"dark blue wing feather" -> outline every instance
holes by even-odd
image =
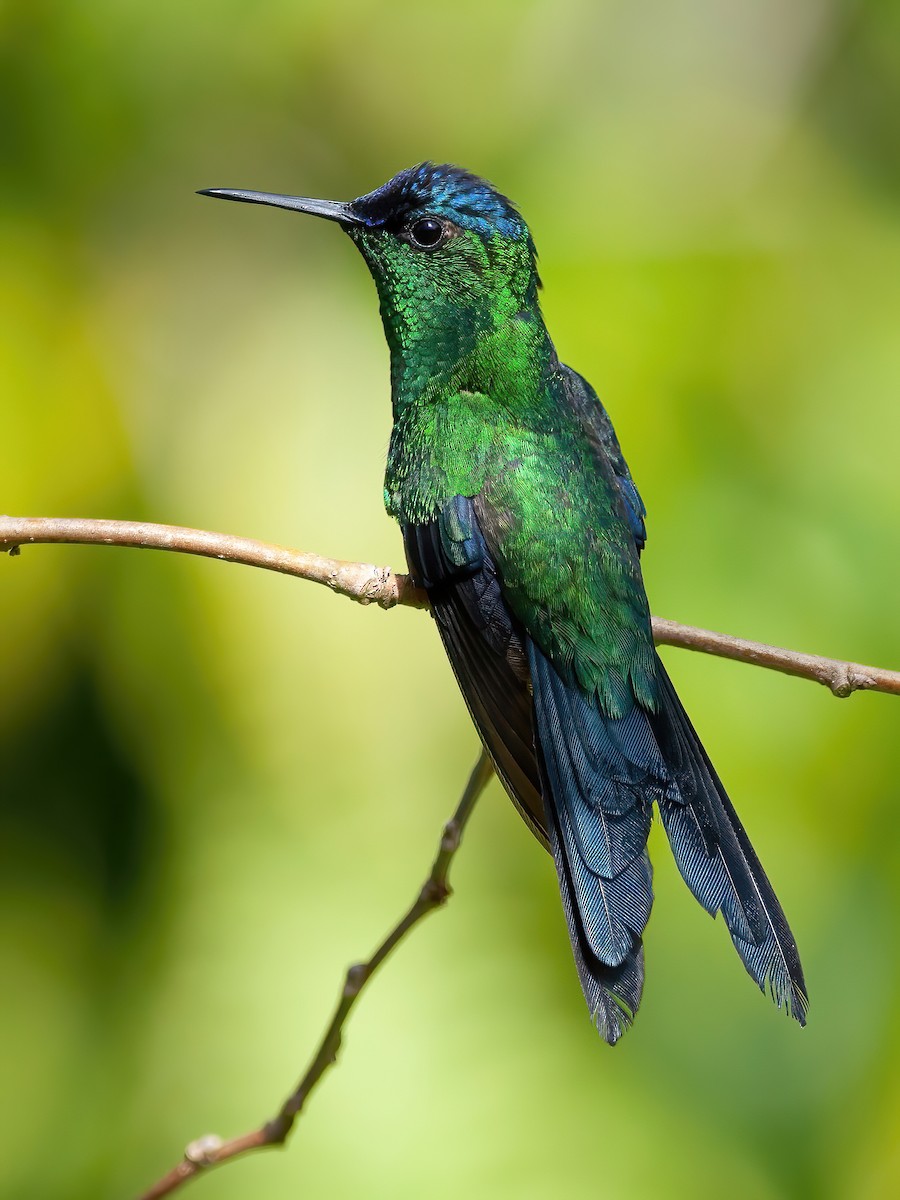
[[[432,522],[402,527],[407,558],[414,579],[428,591],[432,612],[466,704],[498,774],[530,828],[547,845],[543,800],[534,747],[533,717],[523,633],[505,605],[498,573],[468,499],[456,496]]]
[[[541,651],[529,638],[528,647],[550,835],[573,944],[580,952],[579,972],[592,1014],[607,1041],[616,1041],[636,1011],[642,975],[642,935],[652,907],[652,872],[646,849],[654,797],[667,789],[667,772],[645,714],[634,702],[625,717],[611,718],[602,712],[596,699],[563,679]],[[628,996],[614,989],[621,979],[628,983]]]
[[[632,1022],[640,1003],[644,977],[644,962],[643,947],[641,941],[619,966],[611,967],[599,959],[589,941],[578,904],[577,894],[568,867],[568,861],[563,849],[563,839],[555,813],[551,808],[548,812],[549,845],[557,866],[561,896],[577,971],[591,1017],[602,1037],[610,1044],[615,1044]],[[551,787],[545,775],[545,789],[548,793]]]
[[[661,700],[659,710],[652,718],[656,735],[675,785],[660,801],[660,813],[680,872],[698,901],[713,915],[720,910],[745,967],[762,991],[770,993],[778,1007],[783,1007],[803,1026],[808,1006],[806,987],[796,944],[782,908],[735,811],[660,661],[658,666]]]
[[[582,376],[570,368],[561,364],[560,370],[564,383],[564,394],[598,455],[602,456],[613,468],[623,507],[623,513],[640,552],[646,543],[646,509],[623,454],[609,415],[593,388]]]

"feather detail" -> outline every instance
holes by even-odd
[[[642,550],[646,542],[645,507],[621,450],[614,428],[607,412],[593,388],[582,376],[561,363],[559,369],[563,382],[563,394],[595,449],[598,457],[610,463],[614,471],[626,521],[634,538],[638,551]]]
[[[759,987],[803,1026],[806,1022],[808,997],[796,943],[779,902],[736,813],[688,717],[661,662],[658,667],[660,686],[660,709],[651,719],[676,787],[660,800],[660,813],[679,870],[697,900],[713,915],[721,911],[735,946],[747,970]]]
[[[403,526],[407,560],[415,579],[428,590],[432,613],[469,711],[501,781],[533,833],[546,845],[544,810],[534,746],[532,704],[523,640],[524,636],[505,605],[495,564],[488,552],[468,500],[457,496],[432,522]]]
[[[645,715],[634,703],[625,717],[612,718],[603,713],[596,698],[565,681],[530,638],[528,646],[540,751],[546,819],[579,975],[592,1016],[606,1040],[615,1042],[638,1009],[643,976],[642,935],[652,907],[652,871],[646,849],[654,795],[666,784],[665,768]]]
[[[591,946],[584,927],[562,845],[562,838],[554,815],[551,811],[548,815],[550,848],[557,866],[562,903],[577,971],[592,1020],[600,1035],[613,1046],[632,1023],[640,1003],[644,978],[644,959],[642,942],[638,941],[631,954],[618,967],[612,967],[598,959]]]

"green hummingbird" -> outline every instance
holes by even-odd
[[[771,884],[655,650],[640,563],[645,540],[645,510],[608,415],[587,380],[559,361],[542,318],[534,241],[517,208],[488,182],[458,167],[427,162],[401,172],[379,189],[346,203],[230,189],[208,189],[204,195],[295,210],[338,222],[360,250],[375,281],[391,363],[393,420],[384,487],[385,508],[401,525],[410,574],[423,587],[466,704],[499,778],[532,831],[554,856],[574,958],[593,1022],[610,1045],[618,1041],[639,1008],[644,976],[642,937],[652,905],[652,872],[646,845],[655,802],[680,871],[695,897],[711,915],[720,911],[742,961],[760,989],[804,1025],[808,1001],[796,944]]]

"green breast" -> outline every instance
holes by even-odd
[[[647,606],[634,539],[628,527],[611,464],[599,459],[575,416],[560,406],[553,394],[517,413],[481,392],[457,391],[409,407],[398,416],[392,437],[385,488],[387,510],[402,523],[416,524],[435,518],[455,494],[473,498],[483,534],[502,575],[505,597],[512,611],[562,674],[596,695],[610,715],[624,715],[636,699],[646,708],[655,706],[655,660]]]

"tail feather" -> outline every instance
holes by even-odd
[[[557,865],[561,896],[577,972],[592,1020],[601,1036],[611,1045],[615,1044],[632,1023],[640,1003],[644,978],[644,959],[642,943],[639,938],[624,961],[613,967],[601,961],[593,950],[582,921],[574,887],[568,869],[568,861],[562,849],[562,837],[553,813],[548,811],[548,831],[550,847]]]
[[[770,994],[775,1003],[804,1026],[808,1007],[806,987],[795,941],[780,904],[737,815],[689,719],[661,662],[659,662],[660,706],[651,718],[656,738],[676,786],[659,799],[660,813],[680,872],[698,901],[713,915],[721,911],[736,949],[749,973],[763,992]]]
[[[652,906],[652,871],[646,849],[654,794],[665,782],[665,767],[644,713],[635,707],[626,717],[612,718],[602,713],[595,699],[564,680],[536,646],[528,644],[549,844],[555,859],[573,950],[586,1000],[602,1036],[614,1043],[633,1018],[639,1002],[643,980],[642,935]]]

